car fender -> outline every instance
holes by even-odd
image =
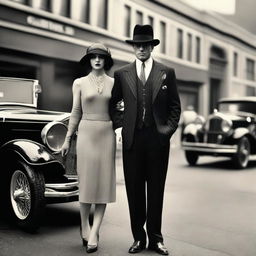
[[[190,134],[196,137],[198,130],[198,128],[196,124],[190,123],[192,124],[189,124],[184,128],[183,135],[188,135]]]
[[[249,131],[247,128],[241,127],[242,128],[238,128],[234,131],[233,136],[234,139],[239,139],[244,136],[251,133]]]
[[[65,171],[64,167],[61,162],[56,159],[49,149],[48,149],[43,145],[39,143],[29,140],[17,139],[19,140],[13,140],[6,143],[0,148],[0,154],[1,158],[5,158],[1,160],[4,160],[8,162],[13,161],[13,157],[16,157],[24,161],[29,165],[34,167],[38,167],[51,164],[55,164],[57,168],[51,168],[54,170],[62,170],[63,175]]]

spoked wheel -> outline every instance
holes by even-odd
[[[18,219],[23,220],[27,218],[28,217],[31,210],[31,192],[28,178],[26,176],[22,171],[18,170],[15,170],[11,178],[10,194],[11,198],[11,202],[14,212]]]
[[[236,168],[241,169],[246,168],[248,164],[250,155],[251,149],[250,143],[247,137],[243,137],[239,140],[238,145],[237,152],[233,157],[233,162]]]
[[[12,217],[17,224],[23,228],[30,231],[34,231],[40,226],[40,222],[42,218],[42,214],[44,209],[45,203],[44,193],[45,189],[45,184],[43,174],[39,171],[35,170],[23,162],[20,161],[12,167],[12,173],[10,179],[10,209]]]

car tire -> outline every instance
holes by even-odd
[[[32,168],[25,163],[21,161],[17,161],[11,168],[12,169],[10,174],[9,183],[9,210],[11,219],[20,227],[27,231],[32,232],[36,231],[39,227],[42,220],[43,213],[45,208],[45,199],[44,195],[45,187],[45,183],[43,174],[39,171]]]
[[[238,145],[237,151],[236,153],[233,157],[233,161],[235,168],[239,169],[243,169],[247,167],[248,165],[251,150],[251,146],[248,138],[247,137],[243,137],[239,140]]]
[[[191,151],[185,151],[185,155],[186,159],[189,164],[189,165],[194,166],[195,166],[197,162],[199,157],[198,153]]]

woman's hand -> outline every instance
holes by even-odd
[[[70,141],[65,140],[65,141],[61,149],[61,153],[62,157],[66,156],[69,151],[70,147]]]

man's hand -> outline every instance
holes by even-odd
[[[122,133],[122,128],[117,128],[116,130],[115,128],[116,140],[117,143],[122,143],[122,138],[121,131]]]

